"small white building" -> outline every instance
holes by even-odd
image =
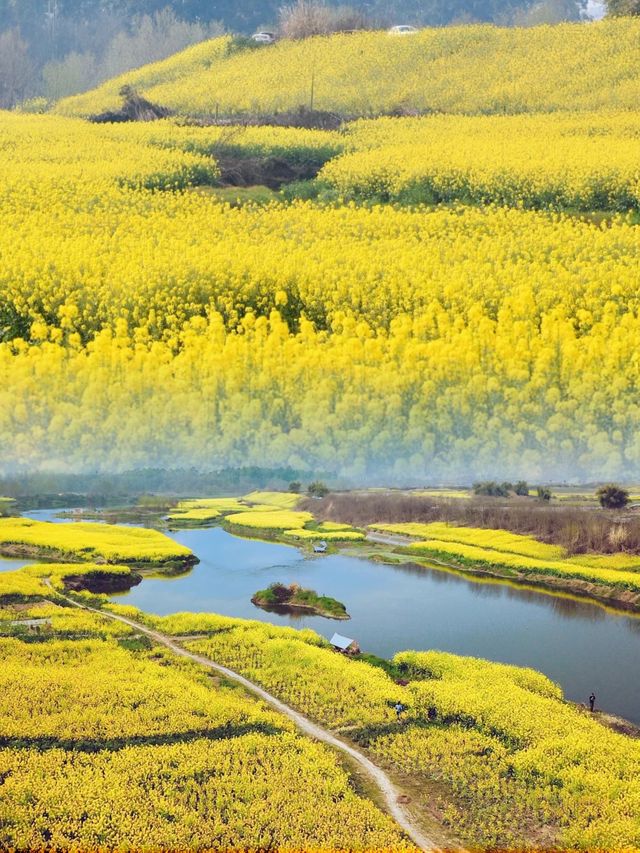
[[[345,654],[352,655],[360,653],[360,648],[355,640],[336,633],[335,632],[330,641],[331,644],[335,650]]]

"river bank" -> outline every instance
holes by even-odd
[[[440,569],[460,573],[466,576],[493,579],[522,585],[531,588],[537,588],[549,594],[567,594],[580,598],[585,598],[612,609],[616,610],[640,613],[640,593],[618,587],[595,583],[576,578],[558,576],[498,567],[489,568],[486,564],[474,566],[468,562],[458,563],[452,559],[447,561],[432,556],[427,560],[416,559],[415,554],[408,554],[406,550],[412,543],[411,538],[389,534],[379,534],[372,532],[367,534],[368,558],[387,561],[391,564],[401,564]],[[355,553],[355,548],[344,549],[344,553]]]
[[[112,599],[161,616],[182,612],[207,612],[284,626],[311,629],[328,639],[333,631],[330,622],[307,611],[269,612],[250,604],[253,594],[273,582],[296,583],[305,588],[328,590],[345,605],[351,617],[348,634],[363,648],[387,660],[404,649],[439,649],[453,653],[536,669],[561,685],[567,698],[582,704],[595,691],[601,708],[640,725],[640,703],[635,685],[640,677],[640,622],[633,613],[557,589],[547,589],[510,578],[498,578],[416,560],[416,556],[396,551],[396,545],[370,542],[330,543],[327,554],[315,555],[308,544],[278,541],[261,529],[246,539],[217,525],[196,529],[167,531],[170,537],[199,556],[200,562],[192,570],[170,578],[151,569],[142,571],[144,582]],[[39,513],[36,518],[54,520],[54,513]]]

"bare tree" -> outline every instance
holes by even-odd
[[[318,0],[296,0],[296,2],[281,7],[279,11],[279,31],[283,38],[301,39],[313,36],[359,29],[366,29],[369,23],[365,13],[348,6],[331,7]]]
[[[173,11],[167,8],[151,16],[146,15],[136,19],[129,32],[123,31],[116,35],[106,50],[100,70],[100,78],[105,79],[116,76],[133,68],[164,59],[197,42],[222,33],[223,29],[221,25],[215,23],[207,25],[187,22],[178,19]]]
[[[35,68],[29,56],[28,46],[17,30],[8,30],[0,34],[0,108],[12,108],[27,96],[34,87],[35,79]]]
[[[640,16],[640,0],[607,0],[607,11],[610,16]]]
[[[296,2],[279,8],[279,27],[280,33],[283,37],[293,39],[301,39],[316,35],[325,34],[330,31],[330,10],[323,4],[310,0],[296,0]]]
[[[541,0],[528,7],[524,6],[515,9],[511,14],[509,23],[516,26],[536,26],[544,24],[555,24],[567,21],[579,21],[585,8],[584,0]]]
[[[79,53],[71,52],[62,61],[53,61],[46,64],[42,71],[42,78],[45,96],[50,100],[55,100],[87,90],[98,82],[98,73],[95,56],[90,52]]]

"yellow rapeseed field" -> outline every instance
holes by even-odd
[[[313,520],[312,514],[307,512],[298,512],[293,510],[278,509],[270,511],[247,511],[227,515],[223,521],[231,525],[266,530],[285,530],[302,528],[307,523]]]
[[[410,38],[391,38],[384,32],[357,33],[283,42],[264,50],[228,54],[225,37],[192,47],[168,60],[127,73],[90,92],[65,99],[55,109],[66,115],[88,115],[119,106],[119,90],[125,84],[133,85],[153,101],[185,114],[214,114],[217,107],[224,113],[274,112],[310,104],[313,77],[315,108],[369,116],[392,110],[424,110],[463,113],[507,113],[608,108],[637,109],[640,96],[640,83],[636,74],[639,56],[640,23],[629,18],[596,23],[522,28],[467,26],[423,30]]]
[[[339,542],[358,541],[365,539],[364,533],[351,529],[328,530],[321,528],[313,529],[298,528],[284,531],[284,535],[292,539],[307,540],[322,540]]]
[[[566,556],[565,549],[559,546],[550,545],[539,541],[532,537],[518,534],[499,529],[469,527],[437,522],[424,524],[411,522],[394,524],[374,524],[374,529],[415,537],[468,544],[535,558],[558,560]]]
[[[596,568],[635,571],[640,571],[640,554],[616,553],[614,554],[583,554],[570,558],[569,562]]]
[[[3,847],[22,849],[142,849],[267,849],[412,849],[387,816],[353,792],[348,778],[328,749],[296,735],[290,722],[239,691],[214,684],[195,667],[159,650],[130,652],[118,645],[118,638],[130,633],[89,614],[49,609],[29,614],[52,622],[38,644],[0,637],[0,776],[3,780],[0,814]]]
[[[505,204],[528,208],[565,208],[583,211],[640,209],[640,166],[637,159],[640,140],[640,114],[626,111],[614,114],[565,114],[467,117],[439,115],[413,119],[381,119],[359,122],[346,129],[347,152],[325,164],[320,176],[346,197],[433,203],[458,201]]]
[[[143,467],[281,467],[400,482],[458,482],[457,475],[544,478],[621,476],[640,471],[638,224],[639,183],[640,20],[523,29],[480,26],[425,30],[407,40],[368,32],[282,43],[265,50],[232,53],[224,36],[59,103],[51,116],[0,113],[0,474],[32,469],[120,471]],[[67,606],[60,593],[70,574],[132,574],[128,563],[186,560],[192,553],[156,531],[79,523],[64,525],[0,518],[0,548],[33,547],[82,564],[43,564],[0,574],[0,844],[10,849],[267,849],[412,850],[390,819],[357,793],[330,751],[297,735],[290,721],[125,627]],[[102,599],[92,601],[176,636],[202,635],[187,647],[238,670],[410,777],[415,810],[434,815],[474,849],[640,850],[640,746],[565,701],[559,688],[537,672],[434,652],[403,652],[385,667],[335,654],[315,633],[205,614],[152,617]],[[575,579],[640,592],[638,564],[628,555],[566,559],[560,549],[509,532],[434,525],[401,528],[423,538],[410,551],[456,564]],[[309,104],[312,77],[316,107],[359,116],[426,111],[428,118],[362,121],[336,134],[278,128],[197,128],[175,120],[135,125],[91,125],[78,117],[118,107],[125,83],[181,114],[276,112]],[[222,151],[237,157],[280,157],[321,167],[337,202],[228,206],[193,187],[218,184]],[[296,495],[257,491],[244,497],[183,500],[171,515],[186,522],[213,521],[305,539],[360,539],[363,533],[296,510]],[[34,642],[25,642],[28,617],[46,619]],[[577,218],[556,208],[618,212]],[[407,705],[406,721],[394,718],[397,700]]]
[[[270,491],[254,491],[244,496],[243,500],[249,503],[254,504],[270,505],[282,509],[294,509],[301,499],[300,495],[294,493],[290,493]]]
[[[463,566],[494,568],[498,571],[513,571],[527,575],[547,575],[561,578],[581,580],[604,587],[619,587],[636,593],[640,592],[640,573],[616,567],[615,561],[584,564],[571,560],[536,558],[460,542],[430,539],[423,542],[416,542],[409,547],[412,552],[426,556],[432,555]]]
[[[308,202],[232,209],[197,193],[158,190],[217,167],[210,157],[161,144],[174,130],[93,127],[72,119],[1,114],[0,135],[4,149],[14,151],[0,186],[0,317],[0,440],[3,465],[65,469],[91,464],[109,471],[156,464],[223,466],[267,465],[341,472],[358,478],[384,470],[390,478],[494,473],[496,457],[515,476],[628,476],[640,463],[637,417],[639,310],[637,271],[640,229],[622,215],[599,225],[564,215],[493,208],[414,209],[323,207]]]
[[[319,644],[317,635],[216,616],[180,614],[156,621],[163,631],[180,634],[212,632],[210,638],[189,643],[191,648],[223,662],[268,687],[280,697],[326,725],[345,732],[413,778],[418,806],[430,809],[437,798],[446,824],[473,846],[495,849],[536,849],[542,836],[546,847],[578,849],[637,849],[640,845],[637,815],[640,810],[640,746],[636,740],[612,732],[564,700],[559,688],[538,672],[436,652],[404,652],[393,659],[407,685],[402,687],[380,669],[363,662],[347,660]],[[408,707],[405,724],[394,723],[393,705],[399,700]]]
[[[69,559],[93,561],[98,557],[110,562],[162,563],[172,560],[182,560],[193,556],[190,549],[177,543],[158,531],[150,529],[78,522],[69,524],[58,524],[22,518],[0,519],[0,549],[15,545],[33,548],[44,553],[49,551],[65,555]]]

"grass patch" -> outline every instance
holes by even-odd
[[[288,586],[275,582],[266,589],[258,591],[251,599],[254,604],[267,609],[274,608],[282,608],[294,610],[307,610],[318,615],[336,619],[349,619],[345,605],[333,598],[324,595],[320,595],[314,590],[304,589],[294,583]]]

